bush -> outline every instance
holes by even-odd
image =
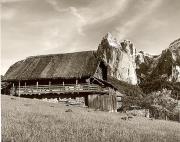
[[[177,100],[176,100],[173,98],[171,96],[172,91],[170,90],[164,89],[161,91],[153,92],[146,96],[143,100],[141,104],[142,107],[150,110],[151,115],[156,118],[163,118],[163,120],[166,116],[169,119],[175,120],[173,119],[176,117],[177,113],[174,113],[174,110],[177,105]]]
[[[142,90],[145,94],[150,94],[150,93],[163,90],[165,88],[169,90],[172,90],[171,95],[172,98],[176,99],[180,99],[180,82],[171,82],[161,79],[156,79],[158,80],[154,80],[150,82],[147,81],[139,85]]]

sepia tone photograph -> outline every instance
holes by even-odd
[[[1,0],[0,28],[1,58],[1,134],[0,138],[2,142],[180,142],[180,0]]]

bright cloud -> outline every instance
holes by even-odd
[[[130,19],[128,20],[130,21],[128,21],[121,26],[116,28],[117,32],[118,32],[118,36],[123,39],[126,38],[127,38],[128,34],[130,34],[132,31],[133,30],[141,23],[143,22],[145,18],[148,18],[148,14],[149,15],[158,8],[158,7],[162,2],[162,0],[155,0],[153,1],[149,1],[144,3],[142,8],[138,14]]]
[[[11,64],[28,56],[43,54],[71,52],[86,50],[93,50],[97,48],[102,38],[107,32],[111,32],[115,34],[119,40],[123,40],[125,38],[132,39],[132,41],[139,50],[144,50],[156,54],[160,53],[162,49],[166,48],[170,42],[174,40],[180,36],[180,21],[179,17],[180,13],[180,0],[110,0],[35,0],[2,0],[1,4],[3,12],[1,16],[2,30],[2,74],[4,74]]]
[[[16,10],[14,9],[10,9],[4,8],[2,13],[1,16],[1,20],[9,20],[13,19],[16,14]]]

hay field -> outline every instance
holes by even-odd
[[[2,111],[1,117],[2,119],[2,141],[6,142],[10,141],[21,142],[83,142],[147,142],[178,142],[180,139],[180,123],[160,120],[152,120],[145,118],[135,117],[130,120],[122,120],[121,117],[126,114],[116,113],[111,113],[105,112],[95,111],[91,109],[74,106],[67,106],[62,103],[55,104],[53,103],[43,102],[39,100],[30,99],[14,97],[2,95],[1,97]],[[69,109],[73,112],[64,112]]]

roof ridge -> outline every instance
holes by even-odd
[[[39,55],[29,56],[25,58],[27,59],[29,58],[42,57],[54,56],[61,55],[74,54],[81,53],[90,52],[94,52],[97,50],[88,50],[87,51],[83,51],[71,52],[65,53],[51,54],[47,54]]]

